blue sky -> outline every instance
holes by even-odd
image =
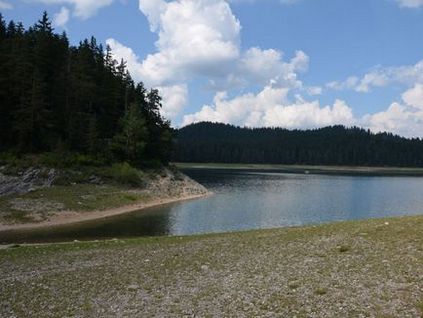
[[[133,78],[144,82],[148,87],[158,87],[164,98],[163,114],[172,120],[173,125],[178,126],[202,120],[216,121],[251,126],[279,126],[289,128],[310,128],[336,124],[357,125],[376,131],[389,131],[407,136],[423,136],[423,0],[168,0],[0,0],[0,10],[6,19],[21,21],[28,27],[40,17],[43,10],[47,10],[54,21],[56,31],[66,31],[72,43],[93,35],[100,41],[111,46],[116,57],[126,59]]]

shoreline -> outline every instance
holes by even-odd
[[[190,236],[160,237],[146,237],[77,242],[18,245],[0,249],[0,268],[4,277],[0,286],[0,316],[59,316],[120,316],[149,315],[161,317],[176,317],[194,314],[200,316],[265,316],[271,313],[275,316],[358,317],[420,317],[423,312],[422,266],[423,252],[423,216],[416,216],[375,219],[335,223],[313,226]]]
[[[274,164],[260,164],[224,163],[191,163],[175,162],[174,165],[180,169],[186,169],[201,170],[205,169],[237,171],[244,170],[256,171],[289,173],[304,174],[318,174],[337,175],[368,176],[404,176],[419,177],[423,176],[423,168],[415,167],[384,167],[362,166],[352,166],[308,165],[296,165]]]
[[[145,202],[140,202],[115,208],[105,210],[85,211],[63,211],[55,214],[49,219],[44,221],[27,223],[7,224],[0,223],[0,233],[17,230],[26,230],[39,229],[65,225],[69,225],[89,221],[98,220],[146,209],[172,203],[199,199],[211,195],[211,193],[188,195],[176,197],[171,197],[155,199]]]

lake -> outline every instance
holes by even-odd
[[[316,224],[337,221],[395,216],[423,214],[423,177],[394,177],[314,175],[242,170],[230,170],[194,169],[183,171],[213,192],[211,196],[201,199],[171,204],[96,221],[91,221],[75,225],[68,225],[46,230],[20,231],[11,235],[0,234],[0,242],[30,242],[78,240],[143,236],[172,235],[185,235],[218,232],[223,232]]]

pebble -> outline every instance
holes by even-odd
[[[202,271],[206,271],[210,268],[206,265],[202,265],[201,268]]]
[[[139,289],[139,286],[134,284],[133,285],[129,285],[128,288],[129,291],[135,291]]]

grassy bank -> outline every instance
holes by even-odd
[[[87,216],[87,212],[95,212],[108,211],[112,213],[114,209],[137,206],[141,208],[145,205],[150,205],[164,201],[174,200],[195,197],[208,192],[205,188],[181,173],[173,166],[141,170],[133,167],[126,163],[121,163],[108,166],[95,166],[83,165],[70,168],[53,168],[45,166],[6,165],[0,166],[0,230],[24,224],[42,224],[50,222],[50,225],[66,223],[69,218],[77,220],[79,214]],[[117,211],[121,214],[125,211]]]
[[[188,316],[211,317],[351,317],[421,317],[423,308],[423,216],[339,223],[314,227],[296,228],[188,237],[148,238],[99,242],[28,246],[0,250],[0,317],[175,317]]]
[[[36,223],[46,221],[51,217],[64,211],[85,212],[110,209],[135,203],[136,202],[148,202],[150,197],[146,194],[132,189],[126,186],[112,185],[74,184],[65,186],[63,185],[40,189],[32,192],[20,195],[12,195],[0,197],[0,222],[7,224]]]
[[[423,176],[423,168],[386,167],[368,167],[346,166],[323,166],[301,165],[287,165],[265,164],[234,164],[212,163],[174,163],[180,169],[217,169],[240,170],[274,171],[290,173],[323,174],[346,175],[364,175],[387,176]]]
[[[41,222],[60,212],[67,211],[82,211],[87,212],[97,210],[103,210],[148,200],[149,196],[141,190],[145,188],[149,180],[159,172],[151,171],[147,173],[132,167],[126,163],[109,166],[78,166],[71,168],[49,168],[45,166],[39,166],[29,167],[22,164],[16,165],[5,165],[1,171],[4,180],[15,183],[15,187],[24,186],[30,182],[29,189],[24,188],[20,193],[13,193],[0,196],[0,223],[11,224],[16,223]],[[49,186],[42,183],[53,173],[53,180]],[[33,180],[24,182],[32,177]],[[15,179],[10,181],[7,177]]]

